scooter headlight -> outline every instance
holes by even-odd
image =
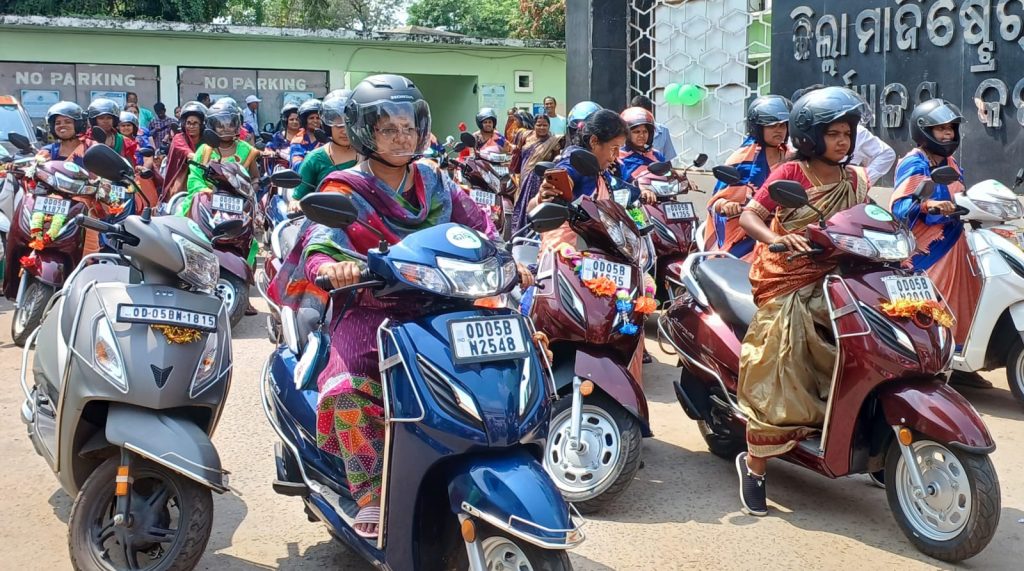
[[[639,238],[633,230],[625,228],[623,223],[613,218],[602,209],[598,209],[599,215],[602,222],[608,230],[610,236],[623,255],[628,259],[633,260],[638,260]]]
[[[182,279],[201,291],[206,292],[212,291],[216,284],[219,276],[219,263],[215,255],[184,236],[172,233],[172,237],[177,245],[184,261],[184,269],[177,275]]]
[[[122,357],[120,353],[112,327],[107,319],[98,319],[94,335],[94,365],[101,375],[122,392],[128,392],[128,387]]]
[[[439,294],[447,296],[451,294],[451,289],[447,281],[438,269],[414,263],[400,262],[394,262],[394,265],[400,277],[408,283]]]
[[[451,295],[460,297],[475,298],[492,296],[500,292],[507,282],[503,275],[497,258],[493,257],[487,259],[481,263],[474,263],[440,257],[436,260],[439,269],[451,284]]]
[[[218,378],[217,371],[218,337],[217,332],[212,332],[207,335],[207,339],[202,356],[196,369],[191,385],[189,394],[190,398],[194,398],[212,386]]]
[[[998,217],[1003,220],[1008,220],[1020,218],[1024,215],[1024,210],[1018,200],[1006,200],[988,201],[973,199],[973,204],[988,214]]]
[[[880,260],[897,261],[906,259],[910,256],[912,249],[911,242],[906,232],[890,233],[865,230],[863,235],[873,246],[877,250]]]

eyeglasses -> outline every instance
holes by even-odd
[[[395,139],[399,138],[399,136],[412,137],[416,137],[418,134],[418,129],[411,127],[401,128],[385,127],[387,128],[376,129],[376,132],[388,138]]]
[[[201,125],[200,121],[196,120],[190,120],[185,122],[185,126],[192,127],[197,127]]]

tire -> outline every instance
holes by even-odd
[[[222,271],[217,283],[215,293],[228,304],[227,310],[230,324],[233,328],[241,321],[248,306],[249,294],[249,286],[245,281],[227,272]]]
[[[29,277],[24,293],[21,306],[15,310],[11,324],[12,337],[17,347],[24,347],[27,340],[41,323],[46,305],[55,292],[54,288]]]
[[[728,460],[734,460],[738,454],[746,450],[746,445],[745,436],[738,438],[731,434],[715,430],[714,424],[710,423],[705,420],[700,420],[697,423],[702,436],[711,453],[721,458]]]
[[[1000,487],[994,468],[988,456],[968,453],[928,440],[919,440],[912,444],[918,462],[924,459],[932,463],[925,466],[923,476],[924,486],[940,490],[919,501],[913,497],[910,478],[897,442],[891,443],[886,460],[886,494],[890,508],[901,530],[919,551],[936,559],[948,562],[958,562],[977,555],[991,540],[996,530],[1000,515]],[[923,503],[935,510],[945,512],[942,520],[922,514],[919,506]]]
[[[1024,405],[1024,341],[1017,335],[1009,351],[1006,364],[1006,373],[1008,384],[1015,399],[1022,405]]]
[[[196,567],[204,551],[210,536],[213,518],[213,504],[210,490],[175,472],[153,463],[134,457],[131,512],[134,532],[148,526],[169,529],[173,526],[171,509],[177,509],[176,536],[166,543],[158,543],[151,538],[133,538],[138,568],[148,571],[187,571]],[[115,563],[127,564],[124,546],[114,532],[99,546],[93,539],[113,511],[114,485],[119,458],[114,457],[107,460],[92,473],[80,490],[71,510],[68,537],[71,562],[74,569],[85,571],[109,571],[126,568]],[[138,508],[156,495],[156,482],[164,484],[167,495],[154,509],[146,510]],[[149,557],[139,560],[138,555],[144,555],[147,547],[151,555],[159,548],[163,548],[161,557],[152,562]],[[113,553],[113,561],[108,556]]]
[[[525,568],[534,571],[572,571],[572,565],[565,550],[546,550],[509,535],[475,519],[478,529],[478,539],[484,552],[485,569],[506,569],[518,571]],[[443,567],[447,571],[465,571],[469,569],[468,555],[461,535],[456,533],[448,550],[449,554]]]
[[[642,436],[640,426],[636,418],[616,402],[602,395],[584,399],[581,438],[589,444],[585,459],[600,465],[595,469],[585,469],[571,462],[567,453],[571,411],[571,396],[566,395],[555,402],[551,415],[550,429],[544,455],[544,467],[566,500],[572,503],[583,514],[597,513],[623,493],[632,482],[641,464]],[[604,449],[598,457],[593,452],[600,443]],[[608,454],[612,456],[606,460],[601,460]]]

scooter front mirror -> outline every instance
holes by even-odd
[[[315,129],[313,133],[314,137],[319,144],[325,144],[330,141],[330,138],[324,130],[320,129]]]
[[[102,144],[97,144],[89,147],[84,154],[83,163],[86,170],[95,175],[107,180],[119,182],[130,180],[134,174],[134,169],[124,158],[111,148]]]
[[[245,228],[245,223],[240,219],[230,219],[216,225],[212,230],[213,241],[229,240],[241,235]]]
[[[155,150],[151,148],[144,148],[139,150],[139,154],[143,156],[144,157],[150,158],[154,156],[155,154]]]
[[[221,142],[219,137],[216,132],[211,129],[207,128],[203,132],[201,136],[201,141],[202,143],[215,149],[219,147]]]
[[[260,133],[259,138],[265,143],[269,143],[273,141],[274,135],[270,132],[265,131]]]
[[[697,157],[693,162],[693,166],[696,168],[700,168],[706,163],[708,159],[708,155],[704,153],[700,153]]]
[[[557,229],[568,220],[569,210],[565,205],[550,202],[539,204],[528,215],[528,220],[532,230],[539,233],[548,232]]]
[[[726,165],[721,165],[713,168],[712,173],[717,180],[728,186],[743,185],[743,177],[739,170],[734,167]]]
[[[90,134],[93,141],[100,144],[105,144],[107,138],[107,134],[101,127],[97,126],[93,126],[90,131]]]
[[[302,184],[301,176],[293,170],[289,169],[284,169],[274,172],[270,177],[270,181],[276,186],[282,188],[295,188]]]
[[[556,167],[555,163],[548,161],[543,161],[535,164],[533,171],[536,176],[543,178],[546,171],[552,168]]]
[[[571,166],[583,176],[596,176],[600,174],[601,170],[599,162],[596,156],[592,153],[583,149],[579,149],[572,152],[569,158]]]
[[[462,132],[460,136],[460,141],[464,148],[476,149],[476,141],[475,137],[471,134],[467,132]]]
[[[8,141],[18,149],[24,153],[30,153],[33,149],[30,140],[25,136],[20,133],[14,132],[10,132],[8,135]]]
[[[779,205],[785,208],[793,209],[802,207],[808,204],[809,200],[806,191],[800,183],[790,180],[779,180],[770,184],[768,189],[770,198]]]
[[[328,193],[312,193],[303,198],[300,203],[301,209],[308,219],[320,224],[333,228],[344,228],[350,225],[358,219],[358,211],[353,201],[346,195],[332,192]]]
[[[956,182],[961,178],[959,174],[952,166],[946,165],[936,168],[931,175],[931,180],[937,184],[947,185]]]
[[[665,176],[671,173],[672,169],[670,162],[660,161],[662,162],[655,162],[648,166],[648,171],[658,176]]]

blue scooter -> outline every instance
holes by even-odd
[[[417,232],[392,247],[384,241],[366,256],[345,252],[365,261],[367,267],[359,284],[331,291],[331,297],[341,303],[363,289],[371,289],[378,298],[429,301],[423,317],[404,322],[385,321],[377,331],[385,418],[384,467],[378,539],[362,539],[352,527],[358,509],[349,492],[343,462],[316,447],[317,373],[328,351],[324,315],[284,315],[286,342],[268,358],[261,382],[264,412],[280,439],[275,446],[277,478],[273,485],[275,492],[303,498],[309,520],[325,522],[333,535],[379,569],[400,570],[454,569],[480,571],[495,569],[571,570],[566,551],[582,542],[584,534],[541,463],[553,393],[549,362],[535,350],[531,320],[511,310],[478,308],[474,301],[508,292],[519,282],[512,256],[475,231],[456,224],[442,224]],[[356,221],[356,208],[349,197],[335,193],[315,193],[302,199],[302,210],[311,221],[341,229]],[[565,219],[565,208],[553,204],[540,206],[534,214],[534,230],[556,229]],[[316,285],[330,290],[329,282]]]

